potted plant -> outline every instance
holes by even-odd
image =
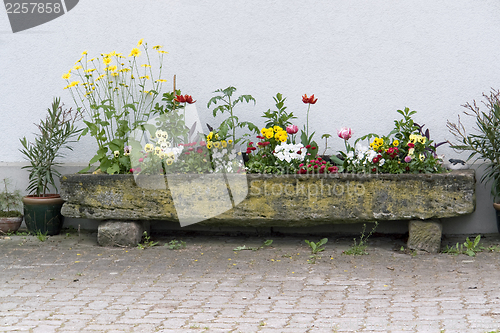
[[[19,190],[11,192],[8,188],[10,184],[9,179],[5,178],[2,181],[2,189],[0,193],[0,233],[15,232],[18,230],[21,225],[23,219],[23,215],[20,211],[22,206],[22,196]]]
[[[474,117],[476,126],[475,133],[467,134],[464,126],[459,117],[457,123],[452,123],[448,121],[447,126],[458,142],[453,148],[470,152],[468,160],[472,159],[477,162],[486,167],[485,172],[481,178],[481,182],[485,183],[491,183],[491,193],[494,202],[493,205],[496,210],[497,216],[497,226],[500,231],[500,141],[500,90],[492,90],[489,95],[483,93],[484,100],[483,103],[487,110],[482,112],[474,99],[473,104],[467,103],[463,106],[468,110],[463,112],[468,116]]]
[[[22,168],[29,170],[29,183],[27,190],[30,195],[23,197],[25,222],[29,232],[53,235],[58,234],[62,228],[63,220],[60,210],[64,201],[60,197],[55,182],[55,177],[59,177],[61,173],[56,169],[60,164],[56,160],[63,156],[60,149],[73,149],[67,144],[75,141],[71,139],[81,131],[75,126],[75,122],[81,118],[80,114],[63,108],[59,98],[55,98],[44,121],[42,119],[37,126],[41,132],[36,135],[34,142],[30,142],[24,137],[20,140],[23,147],[20,151],[30,163]],[[57,193],[50,193],[51,189]]]

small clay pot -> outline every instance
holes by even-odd
[[[23,216],[20,216],[16,217],[0,217],[0,234],[5,233],[11,232],[15,232],[19,229],[21,225],[23,220]]]

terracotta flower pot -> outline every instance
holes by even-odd
[[[18,216],[20,217],[0,217],[0,234],[5,233],[11,232],[15,232],[19,229],[21,225],[23,220],[23,216]]]
[[[64,200],[61,199],[59,194],[50,194],[43,197],[31,196],[27,196],[23,198],[25,221],[28,231],[35,234],[39,232],[43,234],[51,235],[55,235],[59,234],[62,228],[64,220],[61,214],[61,210]]]

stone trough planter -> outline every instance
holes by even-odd
[[[180,222],[185,225],[196,223],[207,225],[254,227],[297,227],[339,223],[353,223],[390,220],[399,221],[409,221],[409,248],[438,252],[441,238],[441,225],[439,219],[453,217],[472,213],[475,208],[475,176],[473,170],[460,170],[445,174],[407,174],[399,175],[377,174],[372,175],[354,174],[324,175],[226,175],[192,175],[186,174],[134,179],[134,175],[106,175],[74,174],[61,176],[61,197],[66,201],[62,209],[62,214],[67,217],[103,220],[99,227],[98,237],[100,245],[136,245],[148,221],[157,220]],[[108,228],[116,228],[122,232],[108,232]]]

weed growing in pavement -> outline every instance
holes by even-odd
[[[0,234],[2,235],[9,236],[27,236],[31,234],[29,232],[19,231],[14,232],[10,231],[6,232],[1,232],[0,230]]]
[[[342,254],[351,255],[367,255],[366,249],[368,245],[367,246],[367,241],[370,236],[374,233],[378,225],[378,221],[377,223],[376,221],[374,226],[368,235],[365,236],[366,224],[363,224],[363,227],[360,238],[359,243],[356,240],[356,238],[354,238],[354,242],[352,246],[348,249],[342,252]]]
[[[273,240],[267,240],[259,247],[246,247],[246,245],[237,247],[232,250],[234,251],[249,250],[256,251],[263,248],[267,246],[270,246],[273,242]]]
[[[317,259],[318,259],[322,258],[317,254],[320,252],[324,251],[324,245],[328,242],[328,238],[324,238],[317,242],[317,243],[307,240],[304,241],[309,245],[311,249],[312,255],[310,255],[310,259],[308,259],[308,263],[313,264],[315,264]]]
[[[311,249],[312,253],[312,254],[316,254],[325,250],[323,246],[328,242],[328,238],[324,238],[317,242],[317,243],[307,240],[305,240],[305,243],[307,243]]]
[[[158,244],[158,242],[154,242],[150,240],[150,236],[148,235],[146,231],[144,231],[143,236],[143,242],[138,244],[138,248],[140,249],[144,249],[150,247],[152,247]]]
[[[46,241],[47,237],[47,232],[43,233],[42,233],[39,231],[37,231],[36,237],[42,242]]]
[[[500,252],[500,245],[496,244],[498,245],[491,245],[487,248],[486,249],[487,251],[492,252]]]
[[[167,246],[167,247],[172,250],[176,250],[187,247],[186,246],[186,242],[182,241],[173,240],[168,243],[167,243],[163,246]]]
[[[475,257],[476,253],[481,252],[486,249],[484,247],[480,245],[480,241],[481,237],[479,234],[474,240],[475,241],[471,241],[468,236],[463,244],[458,243],[454,246],[449,247],[448,244],[442,252],[445,253],[455,255],[461,254],[465,254],[471,257]]]

